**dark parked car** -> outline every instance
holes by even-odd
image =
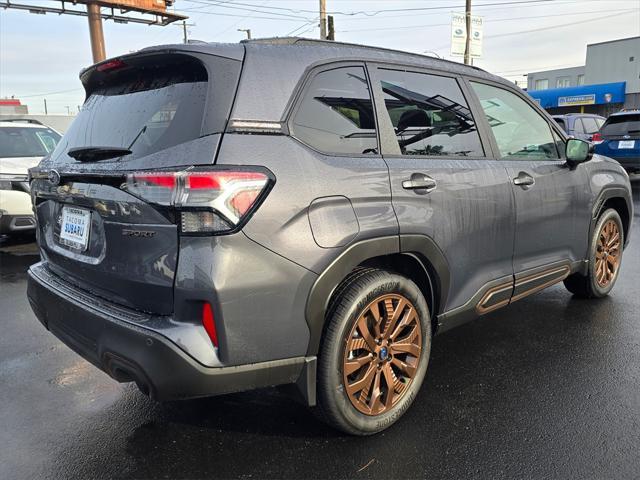
[[[615,159],[630,173],[640,173],[640,110],[630,110],[616,113],[611,115],[604,124],[599,133],[593,139],[595,146],[595,151],[599,154]]]
[[[592,136],[600,130],[606,119],[598,115],[589,114],[573,113],[574,114],[553,115],[553,118],[564,131],[570,136],[588,141],[592,141]]]
[[[414,400],[425,376],[433,336],[561,281],[578,297],[605,297],[615,284],[633,218],[629,178],[617,163],[591,153],[589,143],[567,137],[543,110],[511,83],[477,68],[418,55],[363,46],[295,39],[248,41],[239,45],[197,44],[156,47],[97,64],[80,73],[88,99],[54,153],[31,172],[42,262],[30,267],[28,295],[37,317],[54,335],[119,382],[135,381],[142,391],[159,400],[199,397],[289,383],[334,426],[352,434],[373,434],[396,422]]]

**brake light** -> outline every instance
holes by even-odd
[[[125,62],[119,59],[114,59],[101,64],[95,68],[99,72],[103,72],[115,70],[123,68],[126,66]]]
[[[189,171],[178,172],[141,172],[129,174],[124,188],[134,195],[150,203],[179,208],[181,217],[181,229],[183,233],[222,233],[233,230],[238,227],[257,202],[269,184],[269,178],[265,173],[254,171]]]
[[[603,138],[601,134],[602,133],[597,132],[595,133],[594,133],[591,139],[591,142],[595,144],[598,144],[603,142]]]
[[[212,309],[211,305],[208,303],[204,303],[202,311],[202,322],[205,329],[213,344],[217,348],[218,346],[218,341],[217,332]]]

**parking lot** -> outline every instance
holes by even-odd
[[[4,239],[0,245],[0,325],[0,478],[23,479],[38,478],[362,478],[636,478],[640,459],[640,249],[640,181],[634,185],[635,221],[632,241],[625,253],[621,275],[611,296],[601,301],[575,300],[561,284],[436,338],[427,379],[414,405],[396,425],[379,435],[366,438],[347,437],[324,426],[305,408],[274,389],[201,400],[161,404],[149,400],[132,386],[117,384],[64,346],[38,324],[26,300],[26,269],[39,258],[32,238]]]

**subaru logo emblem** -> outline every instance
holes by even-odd
[[[388,355],[388,349],[385,347],[384,347],[380,349],[379,354],[379,359],[382,361],[386,360],[386,359]]]
[[[48,179],[51,184],[55,186],[59,185],[61,178],[60,179],[60,174],[55,170],[50,170],[48,174]]]

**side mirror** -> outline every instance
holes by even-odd
[[[592,144],[583,140],[571,138],[566,142],[566,158],[569,163],[576,164],[586,162],[592,158],[594,149]]]

